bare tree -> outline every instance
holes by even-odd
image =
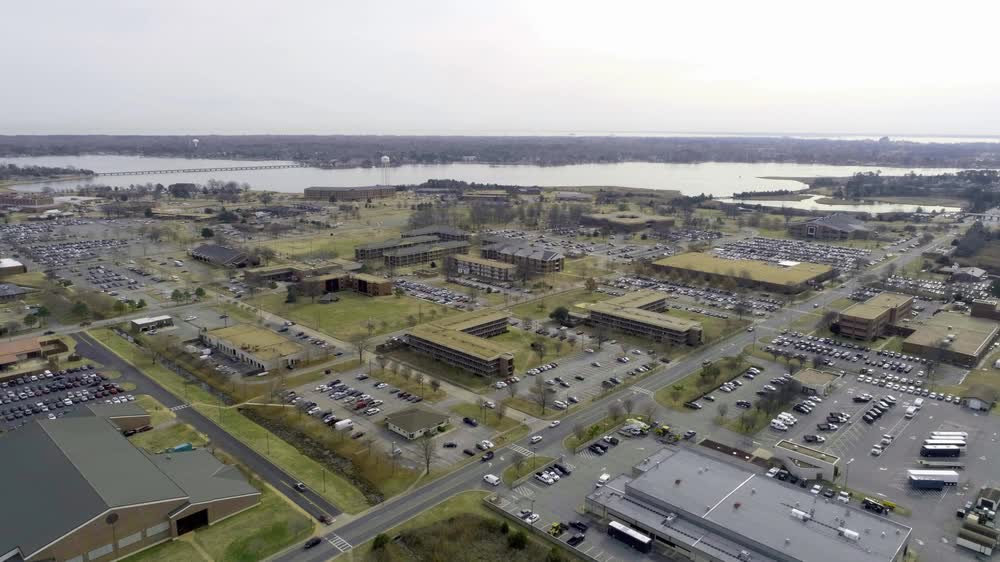
[[[540,407],[543,416],[549,403],[549,395],[548,390],[542,377],[537,377],[535,381],[535,385],[532,389],[532,397],[535,403]]]
[[[616,402],[611,403],[607,406],[608,416],[614,420],[621,418],[622,414],[622,408],[620,404]]]
[[[586,436],[587,430],[584,424],[580,423],[576,423],[573,427],[573,433],[577,440],[582,442]]]
[[[366,337],[362,334],[357,334],[352,336],[350,340],[351,342],[357,350],[359,355],[358,354],[359,361],[363,362],[363,356],[364,352],[368,350],[370,346],[370,343]]]
[[[520,474],[526,461],[526,457],[523,453],[515,451],[511,451],[511,459],[512,463],[515,467],[517,473]]]
[[[437,458],[437,452],[433,440],[429,435],[426,435],[418,441],[418,451],[425,466],[425,473],[429,474],[432,462]]]
[[[625,412],[630,417],[636,405],[634,398],[629,397],[622,400],[622,406]]]
[[[425,375],[423,373],[417,372],[414,377],[415,382],[417,382],[419,386],[419,394],[423,397],[423,386],[426,379]]]
[[[656,403],[651,400],[647,400],[642,403],[638,409],[639,414],[644,417],[645,421],[649,422],[653,421],[656,414],[658,408]]]
[[[435,393],[439,391],[442,385],[442,383],[437,379],[432,378],[429,383],[431,387],[433,392]]]
[[[495,412],[497,414],[497,418],[498,424],[506,414],[507,410],[507,404],[503,402],[500,402],[496,405]]]
[[[508,384],[508,386],[506,387],[509,394],[512,399],[516,397],[518,391],[518,387],[517,383],[511,383],[513,384]]]

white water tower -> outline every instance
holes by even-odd
[[[385,186],[389,186],[389,168],[391,160],[389,156],[383,155],[380,160],[381,166],[381,185]]]
[[[196,151],[200,142],[200,140],[196,138],[195,138],[191,140],[192,149]]]

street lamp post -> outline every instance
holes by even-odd
[[[849,466],[853,463],[855,459],[853,458],[852,458],[846,462],[845,467],[845,477],[844,488],[848,488]]]

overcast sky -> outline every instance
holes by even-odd
[[[1000,74],[997,70],[999,2],[865,0],[766,2],[581,1],[299,1],[197,0],[125,1],[6,1],[2,7],[0,133],[135,133],[496,134],[551,131],[844,133],[1000,135]]]

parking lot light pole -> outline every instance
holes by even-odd
[[[849,466],[853,463],[855,459],[853,458],[852,458],[846,462],[845,467],[845,477],[844,488],[848,488]]]

